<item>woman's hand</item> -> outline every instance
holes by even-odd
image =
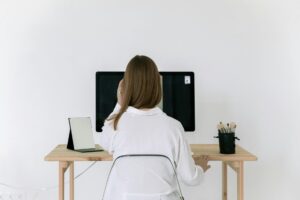
[[[122,105],[123,101],[123,78],[119,83],[117,91],[117,96],[119,106],[120,105]]]
[[[204,155],[200,155],[202,156],[196,157],[194,159],[196,164],[201,166],[204,172],[205,172],[212,166],[208,165],[208,156]]]

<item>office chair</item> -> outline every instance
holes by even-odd
[[[114,199],[123,200],[123,199],[130,200],[179,200],[184,200],[176,171],[176,163],[173,164],[171,160],[166,156],[158,154],[131,154],[127,155],[123,155],[116,158],[113,163],[109,172],[102,198],[102,200],[116,200]]]

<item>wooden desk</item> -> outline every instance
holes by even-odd
[[[237,145],[235,154],[220,154],[218,144],[191,144],[191,148],[193,153],[193,157],[195,158],[201,155],[207,155],[210,161],[222,161],[222,200],[227,200],[227,166],[229,166],[236,172],[237,176],[237,200],[243,200],[244,193],[243,189],[244,187],[243,183],[244,175],[244,161],[253,161],[257,160],[257,157],[243,149],[243,148]],[[81,153],[73,151],[66,149],[66,145],[58,145],[55,149],[50,152],[45,158],[46,161],[59,161],[59,200],[64,200],[64,174],[69,167],[70,177],[70,200],[74,200],[74,161],[111,161],[113,157],[106,152],[101,152]]]

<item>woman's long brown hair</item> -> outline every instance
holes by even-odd
[[[116,130],[119,121],[122,115],[127,109],[130,106],[134,107],[138,109],[143,109],[152,108],[156,106],[160,101],[162,97],[162,93],[160,77],[158,70],[156,65],[152,59],[146,56],[141,55],[137,55],[130,60],[126,68],[122,84],[122,104],[120,109],[118,113],[113,116],[107,120],[114,120],[113,123],[114,130]]]

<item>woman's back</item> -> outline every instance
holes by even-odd
[[[119,122],[118,130],[115,137],[113,144],[114,153],[114,157],[126,154],[160,154],[168,156],[172,160],[176,161],[176,155],[178,155],[178,149],[180,133],[180,124],[175,120],[169,117],[164,113],[158,107],[147,110],[146,111],[137,109],[132,107],[129,107],[122,117]]]

